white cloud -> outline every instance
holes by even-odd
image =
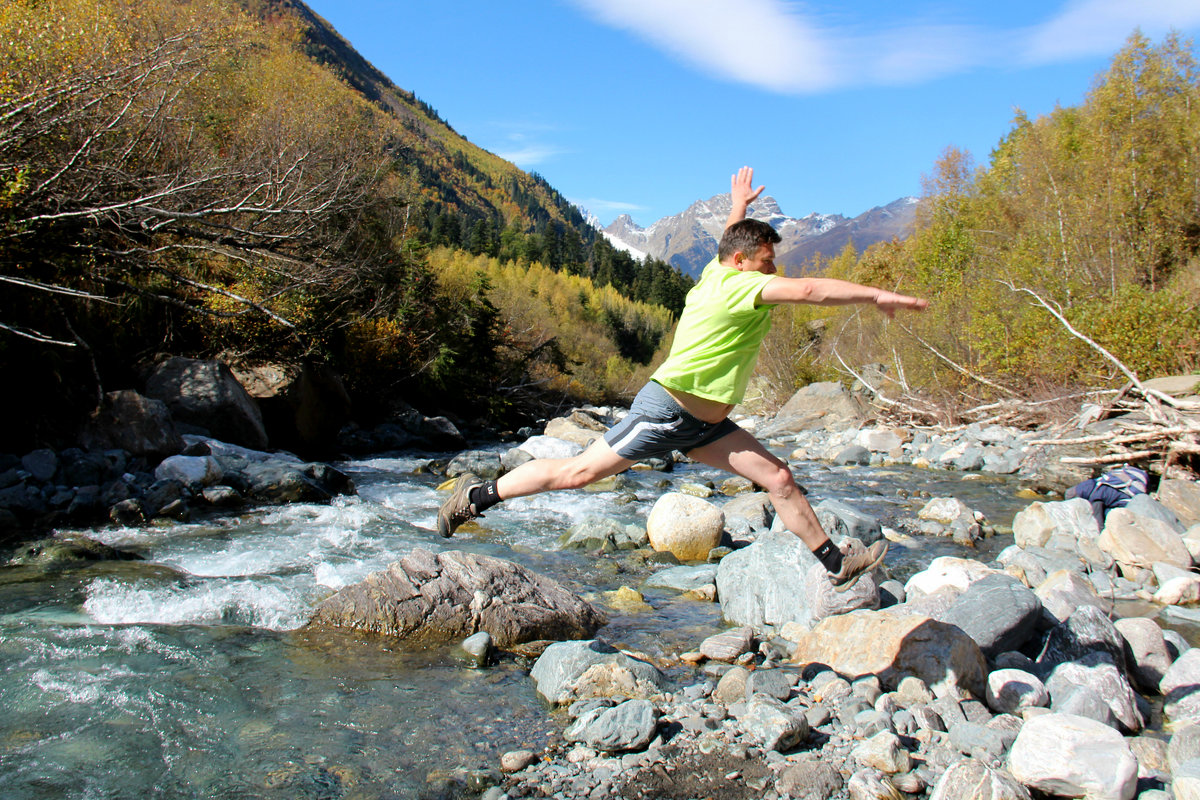
[[[546,143],[542,138],[542,134],[557,132],[557,127],[531,122],[521,123],[493,123],[497,127],[510,129],[505,138],[505,143],[496,151],[496,155],[515,164],[523,169],[529,169],[568,152],[566,148],[556,145]]]
[[[552,159],[557,156],[567,152],[565,148],[547,144],[528,143],[518,148],[510,150],[503,150],[496,153],[499,157],[509,161],[523,169],[528,169]]]
[[[816,16],[810,4],[803,7],[784,0],[570,0],[599,21],[613,27],[628,30],[687,63],[722,78],[781,93],[813,93],[845,86],[911,84],[977,67],[1053,62],[1114,52],[1134,28],[1140,27],[1149,35],[1160,35],[1171,28],[1188,29],[1200,26],[1200,3],[1195,0],[1071,0],[1047,21],[1003,30],[979,25],[931,23],[870,28],[870,20],[848,25],[844,16]]]
[[[571,200],[572,203],[597,215],[616,213],[627,213],[647,210],[646,206],[630,202],[592,198],[584,200]]]
[[[1107,53],[1117,50],[1135,27],[1149,36],[1160,36],[1173,28],[1184,29],[1200,26],[1200,3],[1195,0],[1076,0],[1068,3],[1057,16],[1035,30],[1028,39],[1027,59],[1035,63],[1061,61],[1076,57]]]
[[[790,12],[786,3],[774,0],[616,0],[573,0],[603,23],[632,31],[678,57],[706,71],[742,82],[778,91],[823,88],[836,78],[830,72],[833,59],[819,31],[803,18]]]

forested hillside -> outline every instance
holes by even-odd
[[[689,282],[659,262],[637,262],[603,243],[551,186],[460,138],[428,105],[390,83],[300,3],[221,0],[18,0],[0,5],[0,338],[10,418],[3,445],[15,450],[41,442],[63,443],[108,389],[137,387],[140,370],[164,353],[219,358],[228,362],[321,360],[342,374],[361,415],[384,415],[394,400],[463,413],[489,413],[502,379],[529,384],[513,370],[528,360],[487,295],[446,289],[428,258],[429,247],[446,246],[566,273],[613,288],[617,294],[679,308]],[[629,370],[650,356],[608,339],[612,356],[632,355]],[[563,361],[564,387],[577,366]]]
[[[904,242],[879,244],[860,254],[848,251],[817,266],[831,274],[929,297],[933,304],[926,315],[887,323],[865,312],[798,309],[780,316],[765,364],[783,383],[853,371],[870,362],[886,366],[890,395],[941,396],[959,408],[1004,398],[1044,398],[1090,388],[1119,386],[1128,378],[1100,349],[1143,378],[1200,369],[1200,82],[1192,44],[1172,35],[1158,45],[1135,33],[1096,82],[1083,103],[1033,120],[1018,112],[1012,128],[981,166],[965,153],[950,147],[927,176],[914,234]]]

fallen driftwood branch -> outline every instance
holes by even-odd
[[[1033,291],[1004,281],[998,281],[1013,291],[1028,294],[1054,317],[1071,335],[1081,340],[1119,370],[1129,381],[1100,412],[1099,419],[1109,418],[1118,410],[1135,414],[1134,420],[1117,421],[1113,429],[1107,433],[1068,437],[1044,438],[1031,443],[1043,445],[1072,445],[1101,444],[1113,453],[1094,456],[1062,456],[1062,463],[1097,466],[1128,462],[1159,461],[1158,471],[1164,475],[1177,471],[1181,473],[1189,471],[1184,463],[1186,458],[1200,455],[1200,417],[1187,412],[1200,411],[1200,403],[1180,400],[1143,384],[1137,374],[1097,342],[1072,326],[1062,312]],[[1140,396],[1141,400],[1132,399],[1135,394]],[[1144,415],[1144,419],[1138,419],[1136,415]]]

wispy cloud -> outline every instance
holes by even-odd
[[[524,169],[533,168],[567,152],[566,148],[547,142],[547,135],[556,132],[556,127],[537,123],[498,123],[497,127],[508,129],[503,142],[496,151],[496,155],[509,161]]]
[[[1184,29],[1200,26],[1200,4],[1194,0],[1143,0],[1139,3],[1128,0],[1078,0],[1068,3],[1053,19],[1036,29],[1028,39],[1026,57],[1033,62],[1051,62],[1115,50],[1134,28],[1141,28],[1144,33],[1151,36],[1161,35],[1173,28]]]
[[[629,213],[647,210],[648,207],[631,202],[591,198],[587,199],[571,199],[571,203],[600,217],[606,217],[613,214]]]
[[[1186,29],[1200,26],[1200,4],[1194,0],[1070,0],[1045,22],[1005,29],[963,24],[920,24],[872,28],[869,22],[853,23],[817,15],[788,0],[588,0],[570,0],[603,24],[629,31],[700,70],[726,79],[781,93],[815,93],[848,86],[915,83],[977,67],[1055,62],[1114,52],[1136,26],[1152,36],[1173,28]]]

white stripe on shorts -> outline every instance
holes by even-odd
[[[673,427],[672,423],[666,423],[652,422],[643,420],[634,424],[624,435],[610,444],[610,448],[619,455],[621,450],[629,444],[636,440],[643,431],[669,429]]]

